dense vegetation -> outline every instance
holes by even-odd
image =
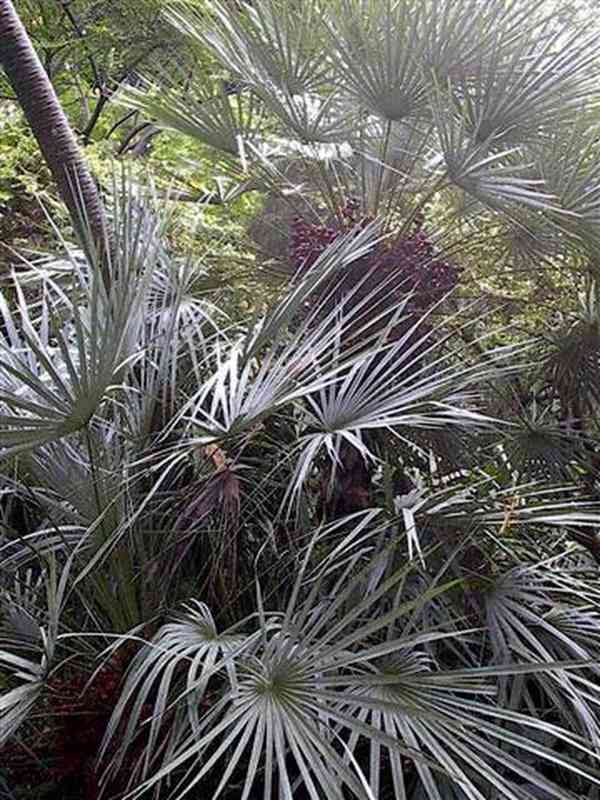
[[[600,346],[598,76],[600,40],[581,9],[545,1],[289,0],[108,3],[26,1],[18,11],[40,59],[40,84],[55,92],[80,149],[67,153],[93,172],[101,201],[101,235],[82,191],[73,199],[59,173],[61,143],[35,142],[45,105],[31,125],[21,116],[8,37],[0,46],[7,77],[0,113],[0,185],[3,282],[0,312],[0,796],[8,798],[393,798],[414,800],[595,799],[600,796],[600,445],[598,423]],[[0,0],[0,35],[16,17],[11,0]]]

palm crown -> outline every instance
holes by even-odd
[[[238,189],[267,188],[285,198],[285,206],[304,217],[336,218],[347,200],[357,203],[359,215],[380,215],[396,236],[409,229],[412,220],[424,212],[431,235],[448,250],[469,251],[469,240],[494,239],[499,252],[539,263],[550,257],[578,254],[593,262],[596,239],[596,114],[597,34],[584,27],[566,29],[544,3],[488,3],[358,2],[351,0],[293,3],[270,0],[238,11],[230,4],[212,3],[207,13],[179,4],[169,9],[169,19],[178,30],[211,49],[228,76],[226,91],[200,76],[195,83],[167,79],[157,90],[126,89],[122,96],[127,104],[149,113],[158,123],[197,138],[217,151],[238,181]]]

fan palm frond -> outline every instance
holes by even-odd
[[[69,293],[46,269],[39,305],[29,303],[16,275],[14,279],[18,313],[14,311],[4,297],[0,298],[0,314],[4,323],[0,346],[5,355],[0,370],[2,406],[0,441],[7,452],[14,452],[59,439],[84,428],[121,380],[132,359],[138,357],[138,335],[143,323],[144,306],[152,268],[160,253],[157,222],[140,212],[135,198],[125,198],[125,206],[115,209],[115,237],[110,265],[102,264],[91,255],[82,263],[63,241],[70,262]],[[113,278],[108,289],[105,284],[104,273],[107,268]]]
[[[45,613],[40,622],[29,619],[31,631],[36,633],[34,640],[29,642],[29,648],[35,652],[37,659],[27,658],[14,652],[14,648],[6,645],[12,643],[0,636],[0,643],[4,645],[0,652],[0,664],[15,686],[0,697],[0,745],[4,745],[24,723],[37,703],[46,685],[51,669],[55,666],[58,644],[61,635],[59,625],[65,602],[68,582],[72,565],[72,559],[67,559],[61,570],[53,553],[46,557],[46,571],[41,578],[45,592]]]
[[[563,737],[585,752],[584,741],[550,723],[502,710],[484,699],[495,696],[495,679],[511,673],[511,668],[438,671],[421,647],[456,634],[422,630],[415,634],[394,635],[396,620],[408,617],[450,587],[434,583],[416,600],[403,601],[399,592],[411,568],[406,565],[391,575],[374,577],[371,562],[356,573],[357,559],[366,544],[364,526],[345,535],[333,555],[309,577],[307,566],[311,551],[330,529],[319,530],[307,550],[282,615],[264,612],[260,597],[257,621],[244,620],[238,629],[217,634],[207,609],[188,607],[181,621],[167,625],[132,664],[120,704],[114,713],[106,746],[121,727],[126,708],[131,709],[121,755],[109,767],[117,771],[122,756],[146,730],[142,756],[138,757],[136,784],[130,790],[134,797],[181,774],[177,796],[182,796],[218,770],[211,797],[220,797],[228,783],[237,776],[245,798],[259,782],[265,799],[270,798],[277,784],[290,795],[297,779],[315,800],[324,792],[342,799],[345,786],[359,797],[370,797],[379,790],[384,769],[383,748],[389,752],[397,797],[406,797],[406,763],[413,763],[429,799],[439,800],[438,776],[456,782],[470,798],[480,800],[490,784],[505,798],[523,797],[512,776],[522,776],[566,799],[568,794],[521,761],[516,753],[527,753],[574,770],[594,782],[593,773],[514,730],[515,723]],[[364,738],[371,745],[370,776],[356,777],[357,760],[347,758]],[[373,617],[368,611],[381,599],[395,597],[385,613]],[[357,598],[356,585],[368,578],[371,592]],[[175,687],[175,665],[187,663]],[[145,747],[149,737],[156,746]],[[219,768],[227,754],[227,767]],[[547,662],[544,671],[556,668]]]
[[[564,118],[570,118],[594,92],[594,76],[589,67],[597,57],[596,35],[582,28],[565,36],[564,30],[550,17],[538,25],[524,26],[524,30],[508,49],[502,39],[502,31],[481,61],[477,62],[476,80],[467,75],[451,83],[451,91],[460,117],[464,119],[475,141],[497,147],[540,140],[540,126],[552,130]]]
[[[503,455],[507,460],[507,468],[515,471],[521,476],[528,477],[532,480],[539,479],[546,479],[552,483],[567,482],[572,475],[574,467],[586,459],[585,451],[581,442],[562,426],[553,423],[548,405],[540,409],[535,400],[530,409],[523,409],[513,418],[514,426],[511,432],[503,441],[501,446]]]
[[[339,336],[338,311],[329,311],[319,325],[315,324],[329,298],[322,299],[309,312],[296,330],[288,333],[290,324],[304,311],[312,298],[323,283],[371,250],[377,239],[377,226],[373,225],[357,232],[352,232],[331,244],[317,261],[311,270],[264,319],[259,321],[241,340],[228,345],[217,340],[206,364],[208,379],[201,379],[201,385],[188,402],[183,411],[191,427],[217,437],[253,428],[260,423],[263,416],[335,379],[341,368],[335,359],[335,344]]]
[[[402,316],[405,305],[401,303],[375,345],[350,363],[336,381],[307,396],[306,426],[310,431],[299,440],[294,478],[289,491],[291,501],[297,498],[319,454],[327,453],[335,468],[343,469],[340,448],[344,445],[356,450],[364,460],[376,460],[365,440],[369,432],[384,430],[401,438],[405,429],[453,429],[460,431],[493,427],[497,422],[478,411],[475,388],[492,372],[498,376],[507,365],[506,358],[515,357],[518,353],[501,348],[490,356],[489,364],[457,371],[455,357],[446,340],[436,338],[434,328],[428,328],[425,317],[407,325],[404,333],[389,344],[386,340]]]
[[[0,745],[5,745],[28,717],[38,701],[45,685],[44,677],[46,673],[45,664],[16,656],[9,651],[1,650],[0,655],[0,660],[3,670],[9,670],[14,673],[16,678],[24,683],[3,693],[0,699]]]
[[[396,122],[416,115],[425,110],[427,103],[427,83],[419,62],[419,36],[423,17],[427,14],[426,6],[413,3],[395,3],[388,0],[382,3],[339,2],[327,22],[330,51],[340,85],[355,99],[372,113],[391,122]]]
[[[180,85],[161,85],[160,89],[151,82],[139,87],[123,87],[116,99],[130,108],[134,108],[152,119],[159,127],[176,131],[209,145],[230,157],[243,154],[243,149],[256,140],[264,123],[264,112],[262,104],[252,95],[231,94],[225,90],[222,84],[202,82],[200,86],[182,91]]]
[[[538,565],[533,567],[517,568],[498,579],[486,595],[486,604],[490,636],[496,660],[501,663],[537,663],[574,660],[588,662],[584,673],[575,673],[559,670],[555,672],[534,674],[528,679],[506,679],[503,690],[508,702],[514,707],[520,707],[525,699],[530,709],[537,709],[536,715],[544,714],[543,703],[550,701],[552,712],[571,728],[580,730],[596,751],[600,746],[600,727],[598,723],[598,701],[594,687],[598,670],[598,612],[589,603],[590,598],[580,594],[575,584],[571,593],[563,582],[554,582],[555,566]],[[532,695],[533,687],[529,684],[537,684],[543,693],[542,703]]]
[[[553,208],[554,198],[544,190],[543,180],[527,175],[529,165],[523,161],[523,153],[515,147],[494,150],[490,148],[491,140],[487,139],[482,143],[475,141],[465,122],[453,114],[445,97],[438,93],[433,108],[440,144],[449,180],[480,202],[496,210],[510,212],[512,204],[529,206],[547,211]]]
[[[329,70],[322,41],[323,20],[322,9],[318,0],[310,0],[301,7],[278,0],[268,0],[256,7],[248,6],[244,14],[232,13],[228,6],[218,1],[211,6],[212,18],[210,28],[202,16],[189,7],[183,11],[178,5],[169,9],[169,18],[177,29],[213,49],[234,75],[239,75],[259,93],[271,85],[289,96],[317,91]]]
[[[580,427],[585,414],[593,414],[600,401],[600,386],[598,382],[598,366],[600,354],[600,318],[598,314],[598,289],[595,282],[590,282],[587,291],[580,296],[580,308],[575,319],[551,335],[543,363],[543,369],[550,380],[561,402],[562,412],[570,424]]]
[[[600,197],[598,189],[598,136],[596,121],[588,115],[587,109],[557,125],[544,140],[543,148],[538,141],[533,147],[538,153],[536,160],[546,187],[557,199],[557,205],[564,211],[555,219],[555,223],[573,242],[574,247],[579,241],[586,247],[589,257],[593,260],[598,237],[598,214]]]
[[[489,60],[489,53],[503,45],[507,48],[518,50],[519,42],[539,26],[540,12],[545,11],[543,1],[538,0],[525,8],[519,4],[503,2],[482,5],[475,0],[470,0],[459,6],[451,3],[445,4],[441,10],[430,4],[426,13],[421,33],[423,60],[426,70],[439,86],[469,76],[476,80],[481,66]]]

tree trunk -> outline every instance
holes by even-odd
[[[11,0],[0,0],[0,67],[3,67],[55,181],[60,194],[68,209],[75,228],[86,250],[92,242],[101,264],[105,264],[106,245],[107,241],[104,209],[97,187],[87,167],[80,149],[50,81],[37,55]]]

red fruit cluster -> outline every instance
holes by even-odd
[[[308,222],[301,217],[295,217],[292,222],[292,229],[290,245],[290,253],[292,261],[297,268],[309,268],[332,242],[341,235],[342,231],[339,227],[329,226]]]
[[[358,201],[350,198],[339,210],[338,217],[327,225],[314,222],[309,222],[300,216],[293,217],[290,244],[290,256],[293,264],[298,268],[305,269],[309,268],[333,241],[356,226],[364,227],[372,219],[359,216],[360,207]]]
[[[345,280],[349,283],[359,280],[368,274],[367,289],[385,283],[386,289],[399,300],[403,295],[412,294],[409,308],[414,311],[423,311],[438,301],[456,285],[458,278],[458,268],[442,257],[423,230],[424,217],[420,213],[413,221],[411,232],[398,237],[389,244],[384,242],[368,256],[354,263]],[[358,201],[350,200],[340,209],[337,217],[327,224],[312,223],[299,216],[293,219],[290,243],[290,259],[297,270],[303,271],[309,268],[332,242],[352,229],[360,229],[370,222],[370,218],[360,217]]]
[[[437,302],[455,286],[458,280],[458,268],[438,255],[432,242],[421,229],[417,229],[413,234],[395,240],[391,246],[377,256],[377,269],[386,274],[394,273],[398,280],[398,289],[404,293],[413,292],[411,306],[416,310],[424,310]]]

